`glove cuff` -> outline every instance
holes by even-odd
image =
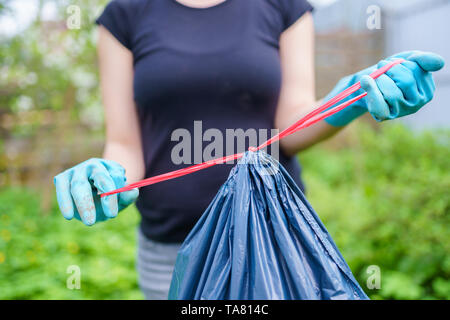
[[[330,116],[324,119],[325,122],[333,126],[338,127],[342,127],[347,125],[355,119],[361,116],[365,113],[367,112],[367,110],[358,106],[348,106],[348,107],[342,110],[337,113]]]

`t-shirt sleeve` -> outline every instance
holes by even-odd
[[[125,1],[117,0],[111,0],[105,8],[103,12],[96,20],[96,24],[104,26],[122,45],[131,50],[131,36],[130,13],[130,9]]]
[[[280,0],[280,2],[283,18],[283,28],[284,30],[288,28],[293,24],[307,12],[313,12],[313,6],[306,0]]]

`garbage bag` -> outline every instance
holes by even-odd
[[[244,299],[368,299],[354,277],[331,237],[301,191],[280,163],[263,151],[246,153],[236,166],[232,169],[227,180],[183,243],[178,254],[169,293],[169,299]]]

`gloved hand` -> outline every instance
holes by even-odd
[[[119,164],[113,161],[93,158],[79,164],[74,167],[59,174],[54,178],[56,189],[57,199],[61,212],[66,219],[70,220],[74,217],[89,226],[97,222],[106,220],[116,217],[119,212],[137,199],[139,193],[137,188],[129,191],[100,198],[98,191],[101,193],[108,192],[125,186],[126,179],[125,174],[125,169]]]
[[[391,56],[385,60],[381,60],[378,64],[346,77],[342,78],[331,92],[325,97],[324,101],[327,101],[348,87],[360,81],[362,88],[341,102],[348,100],[366,91],[368,95],[335,114],[325,118],[326,122],[334,126],[344,126],[367,111],[378,121],[396,118],[411,114],[416,112],[433,98],[435,87],[431,72],[440,70],[444,65],[444,61],[442,57],[434,53],[417,51],[407,51]],[[372,79],[369,74],[381,67],[398,58],[402,58],[406,60],[400,64],[396,65],[376,79]]]

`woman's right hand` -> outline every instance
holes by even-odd
[[[92,158],[73,167],[55,176],[54,181],[56,189],[57,199],[61,212],[66,219],[70,220],[74,217],[89,226],[101,221],[116,217],[118,213],[136,200],[139,194],[138,189],[135,189],[101,198],[100,193],[108,192],[125,186],[126,181],[125,170],[121,165],[114,161],[102,159]]]

